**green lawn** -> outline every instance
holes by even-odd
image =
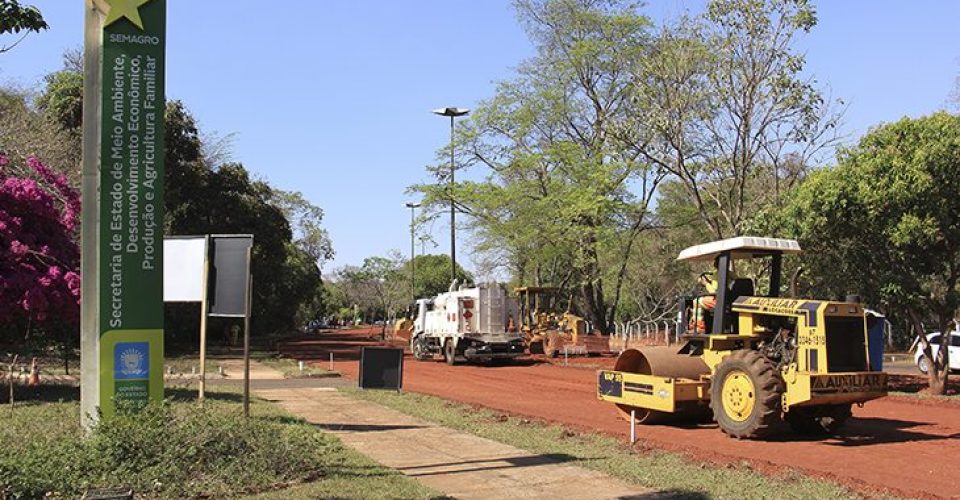
[[[121,415],[102,424],[88,439],[82,439],[75,390],[55,391],[39,395],[48,399],[66,398],[63,402],[23,402],[12,409],[0,407],[4,421],[0,431],[0,498],[77,497],[89,488],[130,487],[141,497],[174,498],[205,496],[217,497],[261,494],[265,498],[431,498],[437,494],[395,471],[383,467],[344,446],[336,439],[269,403],[256,399],[251,406],[251,419],[242,418],[239,393],[227,391],[208,392],[208,398],[201,408],[194,399],[194,392],[168,388],[169,403],[148,408],[136,414]]]
[[[770,477],[751,470],[748,464],[725,467],[717,467],[695,462],[678,454],[652,449],[631,448],[620,439],[594,434],[585,434],[557,425],[552,425],[504,415],[499,413],[420,394],[346,389],[345,394],[379,403],[416,417],[514,446],[535,453],[566,457],[574,464],[603,472],[641,486],[669,492],[672,498],[717,498],[740,499],[795,498],[859,498],[863,496],[834,483],[806,477],[798,473],[783,477]]]

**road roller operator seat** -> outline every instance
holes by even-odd
[[[728,317],[728,321],[736,330],[739,322],[733,321],[732,303],[741,296],[754,296],[755,292],[754,281],[749,278],[736,278],[732,283],[723,313]]]
[[[717,270],[717,285],[716,302],[712,323],[707,329],[710,334],[730,333],[739,325],[732,315],[732,304],[738,297],[757,296],[753,280],[746,278],[736,278],[729,272],[731,260],[765,258],[770,258],[770,285],[767,296],[778,297],[780,292],[782,260],[783,255],[796,254],[800,252],[799,244],[794,240],[772,238],[743,236],[693,246],[681,251],[677,261],[700,262],[713,262]],[[687,318],[680,318],[685,322]]]

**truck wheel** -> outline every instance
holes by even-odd
[[[544,339],[539,339],[537,340],[533,340],[529,342],[528,346],[528,350],[530,354],[544,354]]]
[[[772,365],[758,352],[751,350],[740,350],[728,356],[720,363],[711,379],[711,406],[714,418],[723,432],[735,438],[760,438],[768,435],[777,428],[781,420],[781,399],[784,388],[783,382]]]
[[[427,360],[430,357],[428,352],[426,350],[424,339],[420,336],[415,336],[412,342],[411,350],[413,355],[416,360],[421,361]]]
[[[456,364],[456,342],[452,340],[447,340],[444,346],[444,358],[447,364],[452,366]]]

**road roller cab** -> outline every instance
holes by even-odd
[[[715,263],[718,283],[713,314],[707,332],[689,328],[680,345],[627,350],[622,353],[613,369],[598,372],[598,399],[615,403],[623,415],[635,414],[641,424],[712,416],[725,433],[738,438],[762,438],[781,428],[784,422],[803,433],[836,431],[850,415],[851,405],[886,395],[886,374],[870,370],[864,306],[856,302],[779,298],[783,255],[800,253],[797,241],[771,238],[741,237],[691,247],[681,252],[678,260]],[[767,294],[757,296],[753,280],[743,277],[732,279],[731,262],[740,259],[767,259]],[[687,326],[692,300],[683,301],[681,324]]]

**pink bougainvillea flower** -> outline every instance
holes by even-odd
[[[6,169],[0,170],[0,322],[12,320],[28,320],[34,325],[42,327],[49,320],[75,325],[79,317],[79,253],[76,230],[80,208],[79,193],[69,185],[68,180],[45,165],[37,157],[30,157],[25,161],[34,178],[11,177]],[[0,167],[11,163],[7,156],[0,154]]]

